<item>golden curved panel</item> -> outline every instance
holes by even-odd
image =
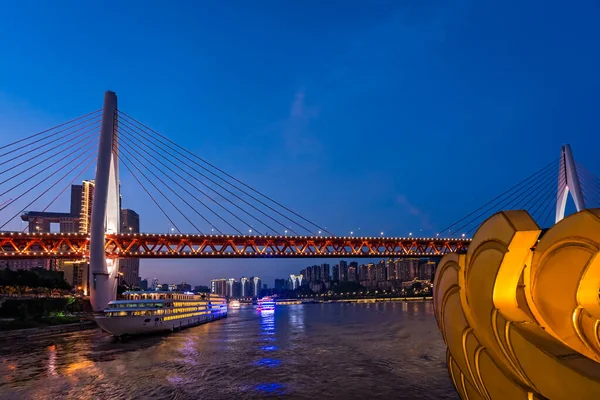
[[[496,214],[484,222],[476,233],[466,255],[447,254],[440,262],[434,284],[434,306],[437,321],[448,349],[447,361],[450,375],[461,399],[545,399],[600,398],[600,210],[586,210],[565,218],[542,235],[542,231],[526,211],[507,211]]]

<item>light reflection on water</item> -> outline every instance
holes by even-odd
[[[433,304],[429,301],[367,304],[322,304],[279,306],[272,313],[261,313],[250,307],[243,307],[230,313],[228,318],[169,335],[141,337],[124,341],[117,341],[99,331],[84,331],[49,339],[19,343],[0,343],[0,398],[15,399],[145,398],[210,399],[250,399],[279,396],[296,399],[333,398],[338,399],[381,398],[457,399],[445,368],[445,349],[433,316]]]

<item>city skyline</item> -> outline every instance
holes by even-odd
[[[595,14],[536,1],[519,7],[518,15],[511,7],[492,8],[481,4],[469,4],[466,13],[456,4],[405,5],[379,2],[368,9],[348,3],[342,16],[336,6],[304,7],[288,5],[231,10],[224,6],[182,5],[178,11],[124,5],[124,11],[140,12],[146,17],[132,22],[126,15],[105,10],[114,27],[108,32],[86,9],[43,4],[27,12],[31,27],[18,23],[22,5],[7,6],[0,33],[10,38],[6,51],[11,54],[0,67],[3,76],[10,76],[0,90],[1,140],[26,136],[101,106],[101,93],[110,88],[120,94],[120,105],[137,118],[248,183],[339,234],[362,231],[366,235],[406,235],[409,231],[432,233],[474,209],[559,155],[560,144],[569,141],[581,165],[595,166],[595,149],[600,143],[595,127],[600,124],[594,105],[598,61],[593,32],[586,31]],[[180,281],[208,281],[214,267],[229,275],[246,268],[267,279],[301,267],[301,261],[221,260],[168,261],[141,260],[141,275]],[[136,210],[142,218],[142,232],[168,232],[169,227],[126,174],[122,180],[124,207]],[[459,178],[466,173],[476,185],[465,195],[455,195]],[[30,54],[54,60],[43,71],[30,61]],[[118,39],[128,34],[141,45],[130,55],[130,45]],[[36,39],[42,37],[65,46],[51,51]],[[75,69],[69,61],[74,49],[82,56]],[[157,34],[148,20],[160,20],[164,30]],[[189,25],[198,29],[181,36],[178,28]],[[66,211],[68,199],[63,198],[53,207]],[[310,32],[299,22],[305,17],[313,21]],[[178,67],[167,61],[175,54],[181,58]],[[49,17],[62,23],[47,30]],[[571,28],[560,32],[551,28],[565,23]],[[79,23],[87,20],[89,29],[81,33]],[[190,74],[178,74],[181,64]],[[577,64],[577,73],[564,73]],[[6,212],[19,212],[17,204]],[[93,179],[93,167],[85,178]],[[283,30],[275,21],[285,21]]]

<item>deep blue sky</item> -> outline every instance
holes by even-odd
[[[20,2],[4,6],[0,18],[0,138],[7,142],[101,107],[104,90],[117,91],[120,109],[340,235],[359,228],[366,234],[405,235],[410,231],[434,233],[558,156],[561,143],[571,143],[577,161],[598,174],[600,75],[600,7],[597,2],[523,1],[412,1],[343,1],[179,2],[175,4],[147,1],[107,2]],[[288,261],[209,261],[177,262],[167,270],[165,262],[142,262],[142,277],[203,283],[216,276],[260,275],[271,287],[274,278],[306,267],[310,260]],[[143,231],[166,231],[166,225],[137,190],[123,189],[124,205],[141,213]]]

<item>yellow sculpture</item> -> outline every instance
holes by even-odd
[[[483,223],[475,235],[467,254],[447,254],[439,264],[434,284],[434,303],[437,322],[447,347],[447,361],[449,373],[461,399],[600,399],[600,208],[578,212],[562,220],[542,235],[542,231],[526,211],[507,211],[496,214]]]

